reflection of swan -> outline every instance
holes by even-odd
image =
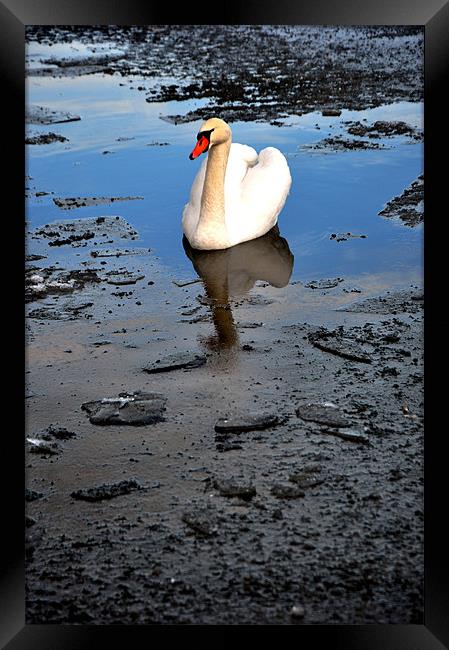
[[[184,234],[193,248],[203,250],[216,250],[225,249],[243,242],[255,239],[265,234],[276,224],[278,216],[286,200],[291,184],[291,176],[285,156],[278,149],[271,147],[263,149],[258,155],[252,147],[239,144],[231,144],[232,135],[229,125],[221,119],[213,118],[203,123],[197,136],[198,142],[189,157],[193,160],[205,151],[209,151],[208,156],[203,163],[192,185],[189,203],[184,208],[182,222]]]
[[[263,280],[275,287],[283,287],[288,284],[293,268],[294,258],[285,239],[280,237],[277,225],[262,237],[220,251],[200,251],[192,248],[186,237],[182,238],[186,254],[192,262],[195,270],[204,282],[205,291],[210,301],[212,314],[218,337],[219,347],[232,347],[237,341],[237,333],[229,302],[229,298],[238,298],[250,290],[257,280]]]

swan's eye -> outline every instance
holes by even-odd
[[[197,136],[197,140],[200,140],[201,137],[203,137],[207,138],[208,141],[210,141],[211,132],[215,130],[213,129],[210,130],[204,131],[199,132]]]

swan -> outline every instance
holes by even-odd
[[[285,203],[292,181],[290,172],[285,156],[276,148],[268,147],[257,153],[252,147],[232,142],[231,127],[223,120],[216,117],[204,121],[197,136],[197,143],[189,157],[192,161],[204,152],[208,153],[193,182],[188,203],[184,207],[182,219],[183,231],[192,248],[202,250],[215,250],[226,249],[243,242],[253,240],[266,234],[277,222],[278,216]]]

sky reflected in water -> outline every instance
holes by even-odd
[[[27,218],[31,229],[54,220],[119,214],[135,227],[141,236],[136,245],[150,247],[164,265],[179,277],[192,277],[193,269],[182,243],[181,215],[200,163],[188,159],[200,122],[175,125],[162,120],[161,116],[185,113],[203,104],[202,100],[149,104],[138,90],[139,80],[133,81],[131,90],[118,76],[90,75],[72,78],[28,77],[27,82],[27,102],[81,115],[81,121],[43,126],[28,125],[27,132],[31,134],[53,132],[69,137],[69,142],[27,146],[27,173],[31,190],[52,192],[44,197],[31,196],[27,203]],[[343,111],[340,117],[324,117],[318,113],[290,117],[283,128],[264,123],[238,122],[232,124],[234,141],[254,146],[258,150],[267,146],[276,146],[287,156],[293,179],[291,191],[279,220],[280,235],[287,239],[294,261],[291,280],[306,280],[327,277],[393,273],[413,283],[422,275],[423,227],[410,228],[398,221],[379,217],[378,213],[390,199],[398,195],[423,172],[423,144],[400,136],[375,140],[389,147],[381,150],[326,152],[305,150],[301,146],[344,133],[344,121],[402,120],[420,128],[423,124],[423,104],[401,103],[364,111]],[[62,211],[53,202],[52,198],[77,196],[141,196],[144,200]],[[339,242],[330,238],[332,234],[347,232],[366,236]],[[68,251],[57,250],[59,259]],[[36,244],[30,239],[30,253]]]

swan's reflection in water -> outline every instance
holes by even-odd
[[[209,337],[205,342],[207,347],[214,350],[234,347],[238,342],[238,335],[232,312],[230,301],[244,296],[254,285],[257,280],[265,281],[275,287],[281,288],[288,284],[293,268],[294,257],[289,248],[287,240],[280,236],[277,224],[265,235],[257,239],[239,244],[228,249],[213,251],[202,251],[193,249],[184,236],[183,241],[184,249],[198,275],[202,278],[216,331],[216,336]]]

